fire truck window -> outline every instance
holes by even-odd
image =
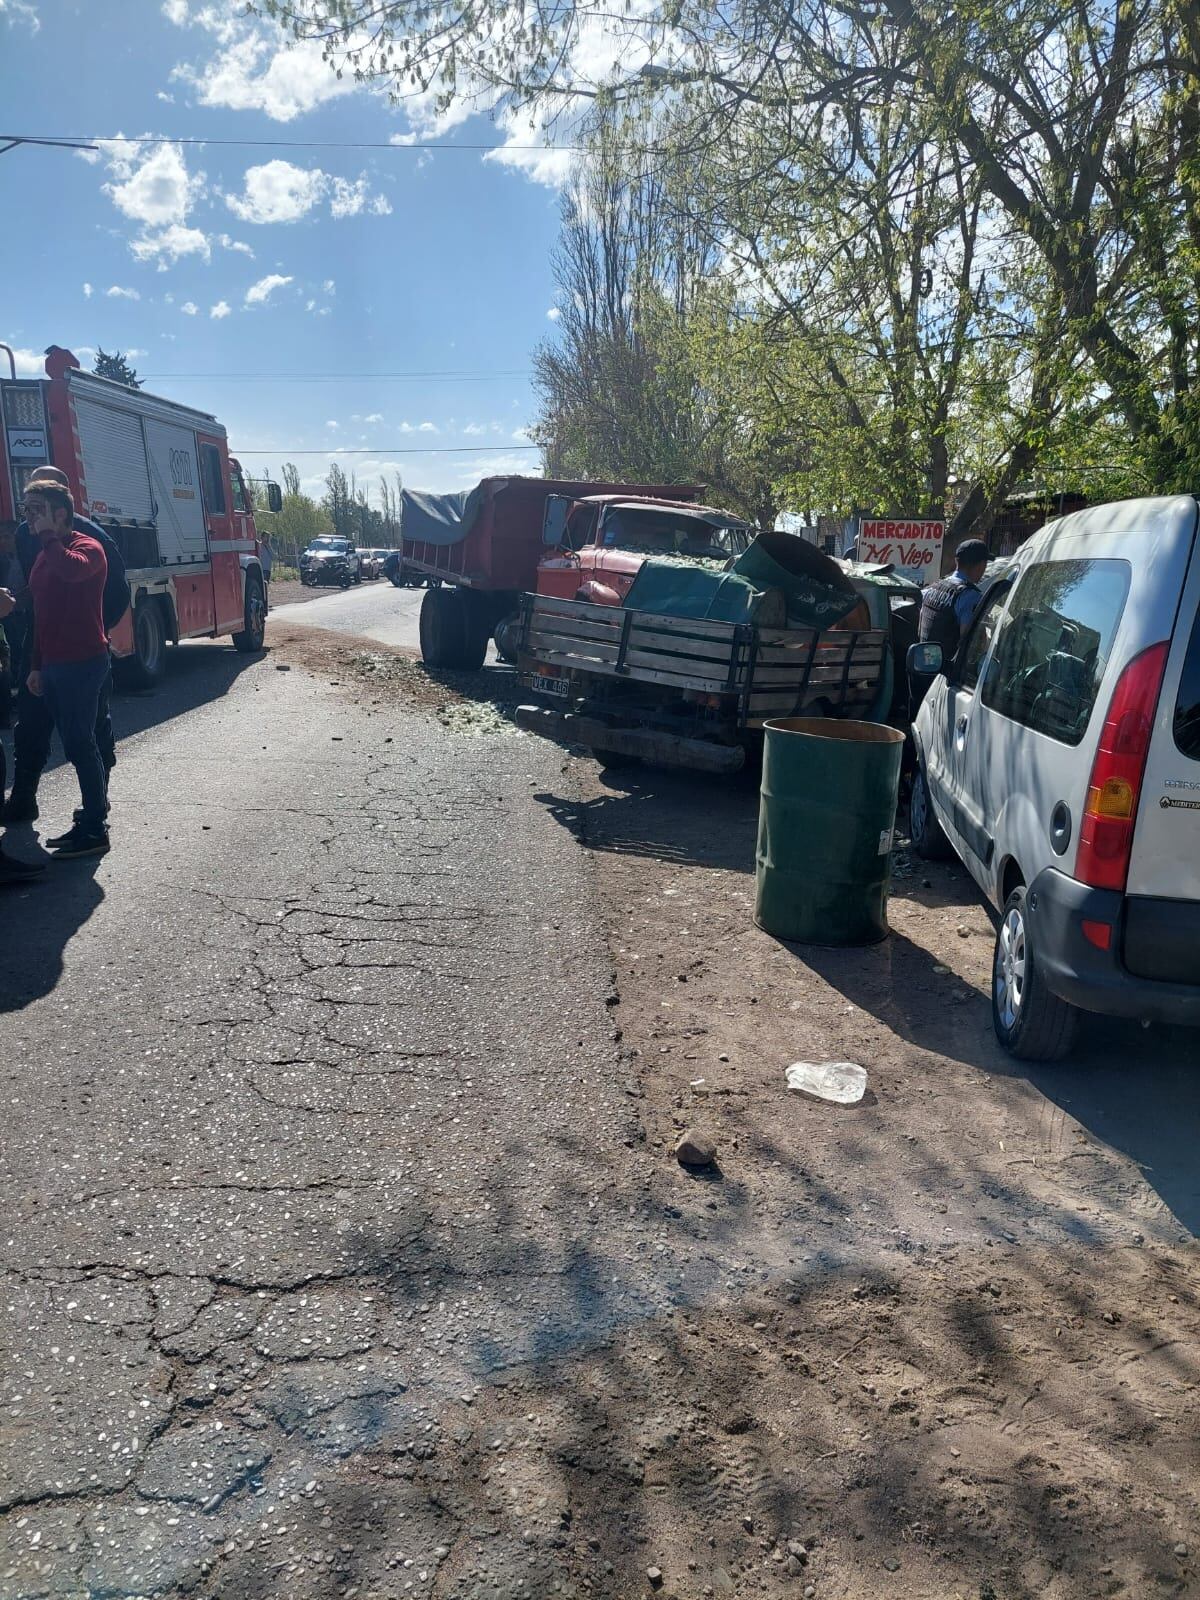
[[[200,448],[201,470],[205,505],[211,515],[223,515],[227,512],[220,453],[216,446],[208,444],[201,444]]]
[[[246,514],[249,510],[243,484],[239,474],[231,473],[231,483],[234,511]]]

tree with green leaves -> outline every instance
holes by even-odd
[[[296,554],[307,547],[315,538],[333,531],[333,524],[325,508],[302,490],[299,471],[295,463],[284,463],[282,471],[282,508],[269,522],[273,541],[278,551],[285,548]]]
[[[110,354],[101,349],[97,349],[93,372],[97,375],[131,388],[141,388],[142,385],[135,370],[124,355],[119,352]]]

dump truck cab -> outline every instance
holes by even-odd
[[[547,500],[543,533],[547,553],[537,567],[537,593],[548,597],[620,606],[647,558],[676,558],[687,563],[714,563],[720,566],[744,552],[755,532],[752,526],[729,511],[680,501],[639,498],[610,494],[576,498],[556,494]]]

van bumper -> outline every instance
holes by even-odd
[[[1134,899],[1113,891],[1091,888],[1049,867],[1036,876],[1027,893],[1027,907],[1039,968],[1046,985],[1061,998],[1091,1013],[1169,1024],[1200,1025],[1200,984],[1156,980],[1130,972],[1122,956],[1130,911],[1136,911],[1140,944],[1149,927],[1159,926],[1164,940],[1172,944],[1178,938],[1180,902]],[[1112,927],[1109,949],[1100,949],[1084,935],[1082,925],[1085,920]],[[1193,912],[1200,930],[1200,908]],[[1194,910],[1189,904],[1184,911],[1190,917]]]

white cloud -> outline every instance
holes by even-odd
[[[252,167],[245,172],[243,195],[225,195],[227,206],[244,221],[255,223],[291,223],[305,217],[322,199],[328,183],[321,169],[308,170],[279,158],[261,165]]]
[[[38,376],[45,377],[45,354],[26,348],[12,347],[18,377]],[[5,365],[4,372],[7,377],[7,369]]]
[[[273,273],[263,277],[248,288],[245,295],[246,306],[266,303],[276,289],[285,287],[294,281],[292,276]]]
[[[476,436],[485,435],[487,431],[486,427],[480,424],[472,423],[465,426],[462,431],[465,436]]]
[[[191,317],[197,315],[199,309],[195,302],[189,300],[183,303],[180,309],[183,314]]]
[[[222,248],[231,252],[240,253],[253,260],[255,254],[252,248],[244,242],[234,239],[226,233],[222,233],[216,236],[216,240]]]
[[[156,98],[159,102],[170,105],[175,103],[174,96],[164,91],[160,90],[156,94]]]
[[[393,210],[390,203],[384,195],[371,195],[367,175],[362,175],[354,182],[340,177],[333,177],[330,181],[332,188],[332,198],[330,204],[330,214],[335,218],[355,216],[365,211],[373,215],[388,215]]]
[[[382,423],[384,419],[383,414],[377,412],[366,415],[362,420],[369,424],[375,424]]]
[[[41,24],[36,8],[29,0],[0,0],[0,20],[13,25],[21,24],[29,28],[31,33],[38,33]]]
[[[147,146],[120,137],[103,141],[94,158],[107,160],[112,180],[102,187],[119,211],[142,228],[140,235],[130,241],[130,249],[136,260],[156,262],[160,272],[184,256],[198,255],[207,261],[211,253],[208,239],[200,229],[186,226],[187,218],[204,190],[204,174],[189,172],[181,145],[168,143]]]
[[[161,9],[163,15],[171,22],[178,26],[185,26],[189,20],[189,13],[188,0],[164,0]]]
[[[334,431],[338,430],[340,426],[339,422],[335,420],[328,420],[325,425],[327,429]]]
[[[91,298],[93,293],[93,285],[89,282],[84,282],[82,286],[82,291],[85,298]]]
[[[157,261],[159,271],[164,271],[182,257],[196,254],[206,261],[212,256],[208,238],[200,229],[173,224],[156,234],[147,234],[130,242],[131,253],[140,261]]]
[[[391,213],[391,203],[381,194],[372,195],[368,176],[364,173],[354,180],[328,174],[319,168],[305,168],[285,160],[276,159],[245,171],[242,194],[225,195],[226,205],[243,221],[258,224],[296,222],[306,217],[323,201],[328,200],[330,215],[337,219],[363,214],[386,215]]]
[[[333,296],[336,292],[336,283],[331,277],[322,282],[322,289],[325,294]]]
[[[556,322],[561,316],[561,309],[555,305],[547,309],[546,316],[549,321]]]
[[[210,34],[219,47],[203,66],[179,65],[170,76],[189,85],[201,105],[241,111],[258,111],[277,121],[288,122],[332,100],[352,94],[360,88],[349,71],[340,79],[326,62],[319,42],[295,41],[277,24],[236,14],[234,7],[209,4],[190,14],[184,0],[168,0],[170,20],[199,27]]]
[[[218,320],[228,317],[231,311],[229,304],[226,301],[222,300],[210,308],[210,318]]]
[[[417,431],[423,433],[431,433],[435,434],[439,432],[438,426],[429,421],[422,421],[419,426]]]
[[[174,144],[130,147],[127,141],[106,141],[104,148],[118,182],[105,185],[105,191],[124,215],[148,228],[184,223],[203,187],[203,174],[189,174],[181,146]]]
[[[124,299],[138,302],[141,298],[140,292],[133,288],[116,285],[112,285],[105,292],[106,297]]]

